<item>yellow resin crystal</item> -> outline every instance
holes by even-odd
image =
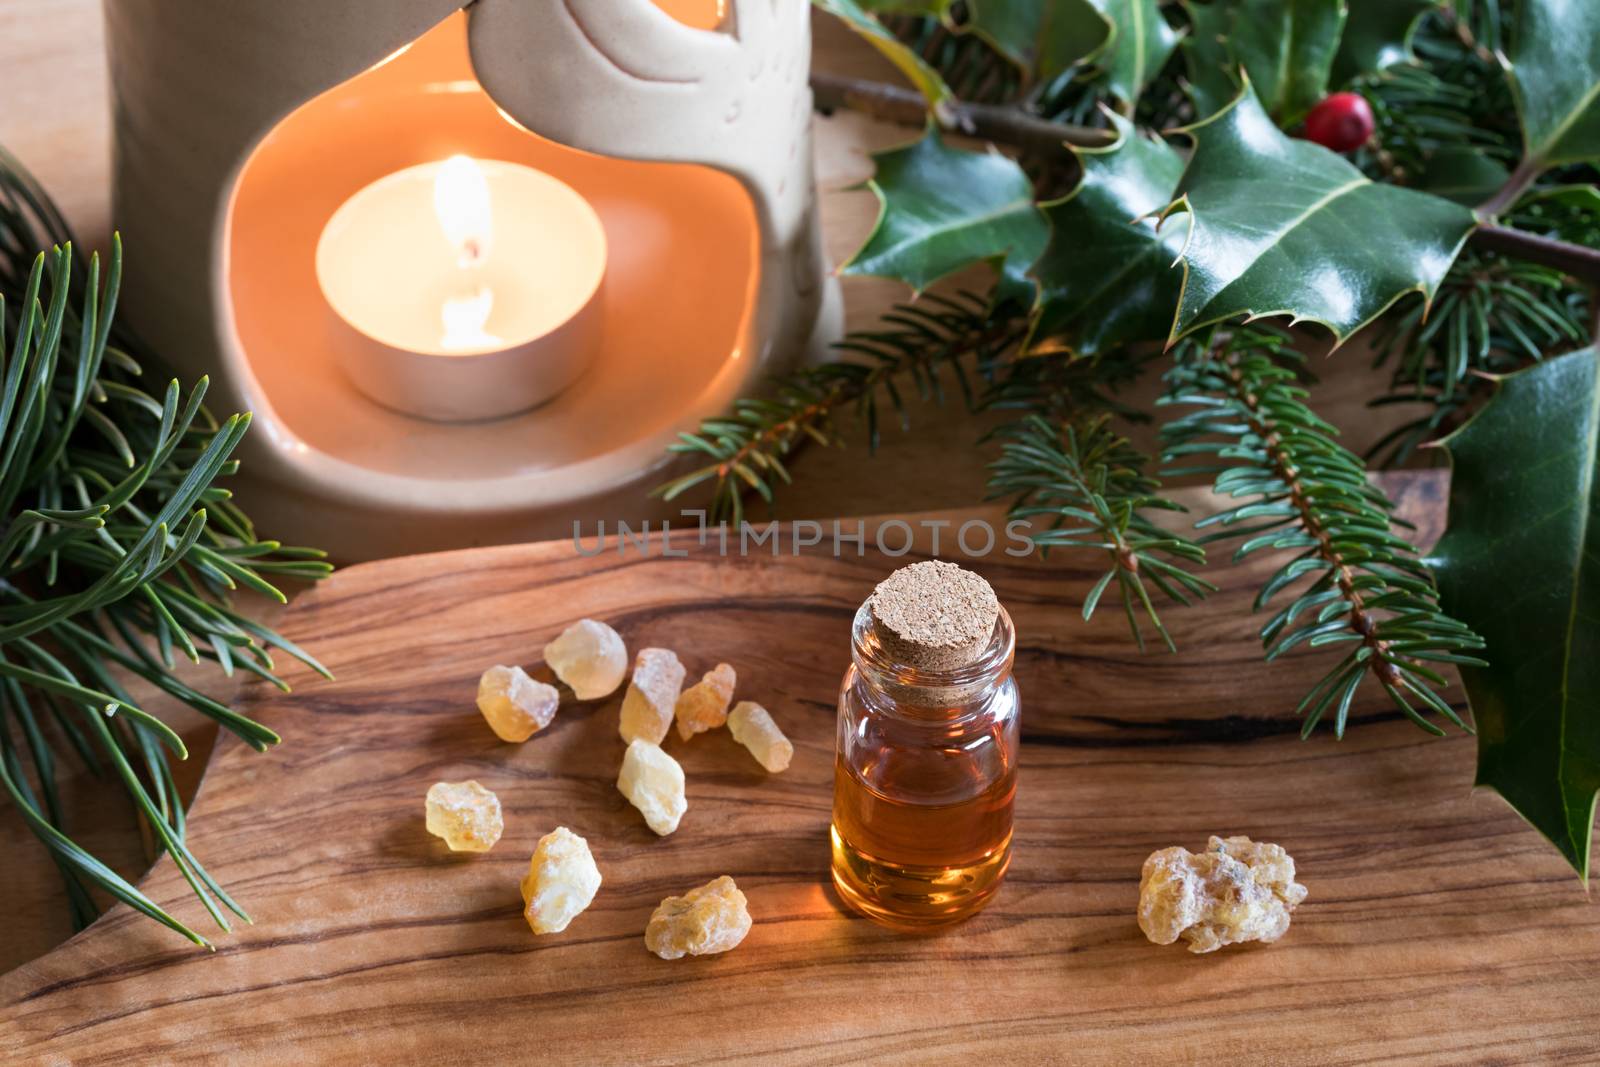
[[[665,738],[673,720],[675,706],[686,671],[674,652],[665,649],[647,648],[639,652],[621,711],[619,732],[623,740],[629,743],[639,738],[657,746]]]
[[[541,838],[531,858],[528,874],[522,879],[520,887],[525,906],[525,918],[535,935],[562,932],[575,917],[589,906],[603,881],[585,839],[563,826]]]
[[[682,896],[668,896],[653,913],[645,931],[646,946],[662,959],[676,959],[686,955],[705,955],[725,952],[741,944],[752,924],[745,896],[730,877],[723,876]]]
[[[1207,953],[1229,944],[1251,941],[1275,942],[1289,929],[1291,912],[1308,895],[1305,887],[1294,882],[1295,863],[1282,847],[1241,836],[1225,838],[1210,836],[1206,852],[1194,854],[1179,846],[1156,851],[1143,865],[1138,920],[1147,938],[1156,944],[1170,944],[1182,937],[1193,953]]]
[[[769,773],[778,773],[788,768],[793,755],[793,745],[785,736],[765,708],[752,701],[741,701],[728,716],[727,724],[735,740],[746,747]]]
[[[555,715],[559,701],[559,693],[553,686],[533,680],[521,667],[495,665],[481,675],[477,699],[477,706],[497,736],[508,742],[522,742],[549,724]]]
[[[720,663],[711,671],[704,674],[700,682],[684,691],[677,699],[675,709],[678,733],[684,741],[697,734],[722,726],[727,720],[728,712],[736,682],[735,670],[728,663]]]
[[[485,852],[492,848],[502,835],[503,829],[501,806],[496,795],[473,779],[463,782],[439,782],[430,787],[426,796],[426,830],[444,840],[452,851]]]
[[[562,682],[568,686],[579,700],[599,699],[610,695],[620,686],[627,670],[626,648],[620,636],[610,625],[585,617],[572,625],[543,648],[545,662]]]
[[[617,782],[617,788],[641,813],[651,830],[662,836],[675,832],[686,809],[685,780],[681,766],[658,746],[643,740],[634,740],[629,744]]]

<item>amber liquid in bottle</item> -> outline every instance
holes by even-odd
[[[877,922],[906,930],[937,927],[961,921],[985,906],[998,890],[1010,862],[1019,735],[1017,690],[1010,678],[1012,639],[1009,619],[1002,616],[991,651],[963,680],[961,701],[931,704],[920,699],[929,691],[900,683],[911,674],[883,663],[858,617],[855,663],[841,689],[831,837],[833,882],[843,901]]]
[[[856,908],[885,924],[908,927],[936,926],[959,921],[983,907],[998,887],[1010,862],[1016,772],[1014,767],[972,796],[940,804],[916,803],[896,798],[904,786],[889,776],[875,788],[841,758],[837,761],[832,830],[833,876],[837,890]]]

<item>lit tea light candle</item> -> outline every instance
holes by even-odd
[[[318,282],[336,316],[329,317],[341,363],[358,389],[385,406],[426,418],[457,421],[505,416],[534,406],[562,391],[581,374],[599,341],[606,244],[603,227],[592,207],[575,190],[549,175],[519,164],[456,157],[391,173],[358,191],[335,212],[322,232],[315,257]]]

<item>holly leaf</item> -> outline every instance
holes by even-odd
[[[1300,118],[1325,95],[1346,17],[1346,0],[1215,0],[1209,4],[1185,3],[1192,30],[1184,45],[1189,93],[1200,115],[1208,115],[1224,107],[1238,92],[1239,82],[1235,72],[1242,69],[1254,85],[1259,98],[1281,125],[1288,125]]]
[[[1228,3],[1220,1],[1207,4],[1185,3],[1192,30],[1183,42],[1189,95],[1198,115],[1209,116],[1225,106],[1238,94],[1239,84],[1233,75],[1234,61],[1228,46],[1233,11]]]
[[[877,18],[862,6],[861,0],[812,0],[816,7],[839,18],[896,66],[927,100],[936,113],[942,113],[955,98],[937,71],[884,27]]]
[[[1540,168],[1600,158],[1600,5],[1588,0],[1518,0],[1507,53],[1503,58],[1523,130],[1526,157]]]
[[[945,18],[953,0],[855,0],[864,11],[874,14],[901,14]]]
[[[1107,88],[1131,108],[1147,85],[1156,77],[1177,45],[1179,34],[1162,15],[1158,0],[1081,0],[1097,13],[1109,28],[1106,43],[1086,60],[1100,68]]]
[[[1424,170],[1418,177],[1417,186],[1426,191],[1464,205],[1474,206],[1483,202],[1504,186],[1510,175],[1504,166],[1475,147],[1466,145],[1445,145],[1435,150],[1425,163]]]
[[[1453,469],[1447,530],[1432,559],[1445,609],[1485,637],[1487,666],[1461,668],[1478,732],[1478,784],[1494,789],[1554,845],[1587,882],[1597,792],[1600,784],[1600,568],[1600,354],[1593,348],[1551,359],[1505,378],[1491,403],[1446,441]]]
[[[1063,199],[1040,205],[1050,225],[1050,241],[1032,271],[1040,283],[1041,299],[1028,350],[1037,352],[1072,351],[1087,357],[1120,343],[1164,339],[1177,302],[1183,276],[1174,267],[1184,237],[1178,226],[1159,230],[1153,215],[1171,201],[1183,170],[1183,158],[1170,144],[1139,135],[1130,121],[1112,114],[1109,118],[1120,138],[1108,148],[1075,149],[1083,174],[1077,186]]]
[[[1339,343],[1408,292],[1421,292],[1429,301],[1477,220],[1471,210],[1429,194],[1369,180],[1349,162],[1318,145],[1285,136],[1266,113],[1247,80],[1243,93],[1224,111],[1186,130],[1196,143],[1176,200],[1162,215],[1187,213],[1189,225],[1182,292],[1169,343],[1204,326],[1235,317],[1290,316],[1293,322],[1312,321],[1328,327]]]
[[[994,151],[968,151],[947,147],[936,129],[930,128],[919,141],[875,155],[876,172],[868,184],[881,202],[878,223],[862,249],[846,264],[845,273],[897,277],[919,291],[943,277],[973,263],[988,260],[1031,262],[1046,245],[1048,226],[1034,202],[1032,184],[1017,162]]]
[[[1265,108],[1283,126],[1302,118],[1325,94],[1346,16],[1345,0],[1239,0],[1233,7],[1233,18],[1228,43],[1235,61],[1243,68]]]
[[[1333,62],[1332,84],[1343,85],[1357,77],[1413,60],[1412,41],[1417,26],[1424,14],[1440,7],[1440,0],[1348,0],[1348,14]]]
[[[980,35],[1007,58],[1040,81],[1047,81],[1099,52],[1109,41],[1114,28],[1085,0],[968,0],[965,29]]]

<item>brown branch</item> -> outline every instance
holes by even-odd
[[[949,107],[955,124],[964,132],[1048,158],[1071,157],[1070,147],[1104,147],[1115,142],[1115,135],[1105,130],[1057,123],[1032,116],[1016,107],[957,103]],[[922,127],[929,121],[926,100],[914,90],[884,83],[816,73],[810,78],[816,107],[827,113],[842,107],[905,126]],[[1469,240],[1472,245],[1563,271],[1583,281],[1600,283],[1600,250],[1536,235],[1494,224],[1484,224],[1474,231]],[[1504,195],[1513,200],[1526,184],[1521,167],[1507,186],[1480,210],[1490,214]]]
[[[1511,208],[1534,182],[1543,170],[1545,165],[1542,159],[1536,155],[1523,159],[1501,187],[1490,198],[1479,205],[1478,210],[1481,215],[1488,218],[1494,218]]]
[[[1493,224],[1486,224],[1478,228],[1472,236],[1470,243],[1485,250],[1496,252],[1563,271],[1579,279],[1593,283],[1600,283],[1600,250],[1533,234],[1512,228]]]
[[[1111,131],[1052,122],[1030,115],[1017,107],[953,102],[945,108],[950,125],[960,132],[1004,144],[1046,158],[1071,157],[1069,145],[1084,147],[1105,147],[1117,139]],[[813,72],[810,80],[816,108],[826,113],[843,108],[902,125],[920,127],[928,122],[928,108],[924,96],[912,89],[878,82]]]

